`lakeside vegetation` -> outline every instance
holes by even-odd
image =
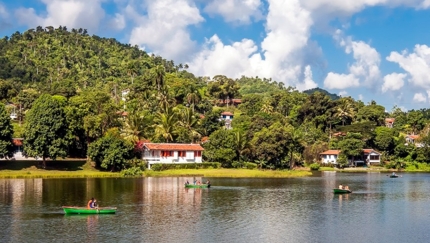
[[[67,158],[88,158],[94,162],[96,171],[115,175],[121,170],[133,175],[143,174],[156,176],[166,174],[185,173],[180,170],[155,172],[143,170],[141,161],[142,141],[188,143],[204,142],[203,161],[220,163],[223,168],[237,168],[224,173],[236,173],[239,178],[242,172],[265,177],[258,173],[289,174],[284,171],[319,163],[319,153],[329,149],[341,149],[340,162],[346,165],[348,157],[361,155],[363,148],[372,148],[382,153],[382,168],[426,171],[430,162],[430,109],[404,111],[395,106],[384,107],[372,101],[367,104],[349,97],[340,97],[321,89],[317,89],[301,92],[292,87],[285,87],[286,80],[275,80],[257,77],[243,77],[235,79],[220,74],[213,77],[198,77],[190,72],[188,64],[178,64],[155,55],[150,55],[136,46],[120,43],[114,39],[89,35],[85,29],[73,29],[69,31],[66,27],[39,26],[21,33],[17,32],[0,40],[0,153],[0,158],[11,158],[13,150],[12,137],[24,138],[23,148],[26,155],[41,158],[42,164],[34,172],[46,167],[46,172],[54,174],[56,170],[49,170],[49,159]],[[232,129],[226,129],[220,115],[225,111],[233,113]],[[395,118],[392,129],[385,126],[385,118]],[[406,141],[407,134],[419,135],[413,144]],[[224,170],[207,170],[216,175],[223,175]],[[247,170],[241,168],[253,166],[260,170]],[[0,169],[0,173],[13,173],[7,169]],[[12,113],[17,119],[11,120]]]

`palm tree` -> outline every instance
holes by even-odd
[[[355,116],[355,110],[353,106],[351,101],[347,98],[342,98],[338,101],[339,103],[335,112],[335,117],[337,117],[341,119],[342,121],[342,126],[344,126],[346,120],[351,119]]]
[[[193,110],[189,108],[184,108],[180,110],[180,119],[178,123],[179,125],[183,127],[188,131],[191,138],[191,141],[194,142],[196,137],[197,138],[201,138],[201,134],[196,131],[196,128],[199,124],[199,120]]]
[[[188,93],[186,97],[187,101],[188,104],[192,105],[193,110],[194,112],[194,108],[195,104],[199,102],[200,100],[200,95],[197,89],[193,88],[190,89],[192,90]]]
[[[169,112],[163,113],[160,112],[156,114],[155,121],[155,137],[158,138],[162,137],[167,142],[174,141],[173,137],[176,133],[175,129],[178,123],[176,114],[177,113],[168,111]]]
[[[242,156],[248,149],[248,147],[249,145],[247,140],[245,134],[239,131],[236,131],[235,134],[235,148],[238,159],[241,161]]]
[[[157,86],[157,90],[160,92],[161,89],[164,84],[164,80],[165,70],[164,66],[160,65],[158,65],[152,69],[152,74],[154,78],[154,81]]]
[[[121,133],[121,136],[126,140],[130,141],[134,143],[143,139],[149,138],[148,137],[148,129],[150,125],[151,117],[148,110],[140,113],[137,112],[133,113],[129,113],[125,119]]]

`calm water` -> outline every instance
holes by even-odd
[[[430,242],[430,174],[402,174],[402,178],[390,179],[387,174],[373,173],[341,173],[325,172],[308,178],[290,179],[229,179],[209,178],[214,186],[209,189],[184,189],[183,184],[187,178],[97,179],[0,179],[0,242],[208,242]],[[118,206],[118,212],[114,215],[63,215],[61,205],[84,205],[93,196],[98,199],[100,206]],[[339,183],[346,184],[355,192],[347,195],[334,195],[332,191]]]

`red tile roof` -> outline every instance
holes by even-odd
[[[363,149],[363,152],[366,154],[372,153],[373,152],[379,154],[380,154],[380,153],[372,149]]]
[[[12,142],[15,146],[22,146],[23,144],[23,139],[13,139]]]
[[[395,118],[385,118],[385,122],[389,123],[393,123],[395,120]]]
[[[415,140],[416,139],[417,139],[421,136],[417,135],[408,135],[407,137]]]
[[[225,111],[227,112],[222,112],[221,115],[232,116],[233,116],[233,113],[229,112]]]
[[[340,150],[329,150],[325,151],[319,154],[324,155],[337,155],[342,151]]]
[[[152,150],[174,151],[202,151],[204,150],[203,147],[202,148],[200,144],[186,144],[168,143],[145,143],[144,145],[147,149]]]

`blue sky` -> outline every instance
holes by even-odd
[[[22,31],[39,26],[66,26],[70,28],[86,28],[90,34],[116,38],[122,42],[137,45],[148,52],[157,54],[176,63],[187,63],[195,75],[212,77],[219,74],[237,78],[243,75],[271,78],[302,90],[318,87],[343,96],[349,96],[367,103],[374,100],[390,111],[395,106],[408,110],[413,109],[428,108],[430,103],[430,34],[426,24],[430,22],[430,0],[12,0],[0,0],[0,36],[9,36],[16,31]]]

